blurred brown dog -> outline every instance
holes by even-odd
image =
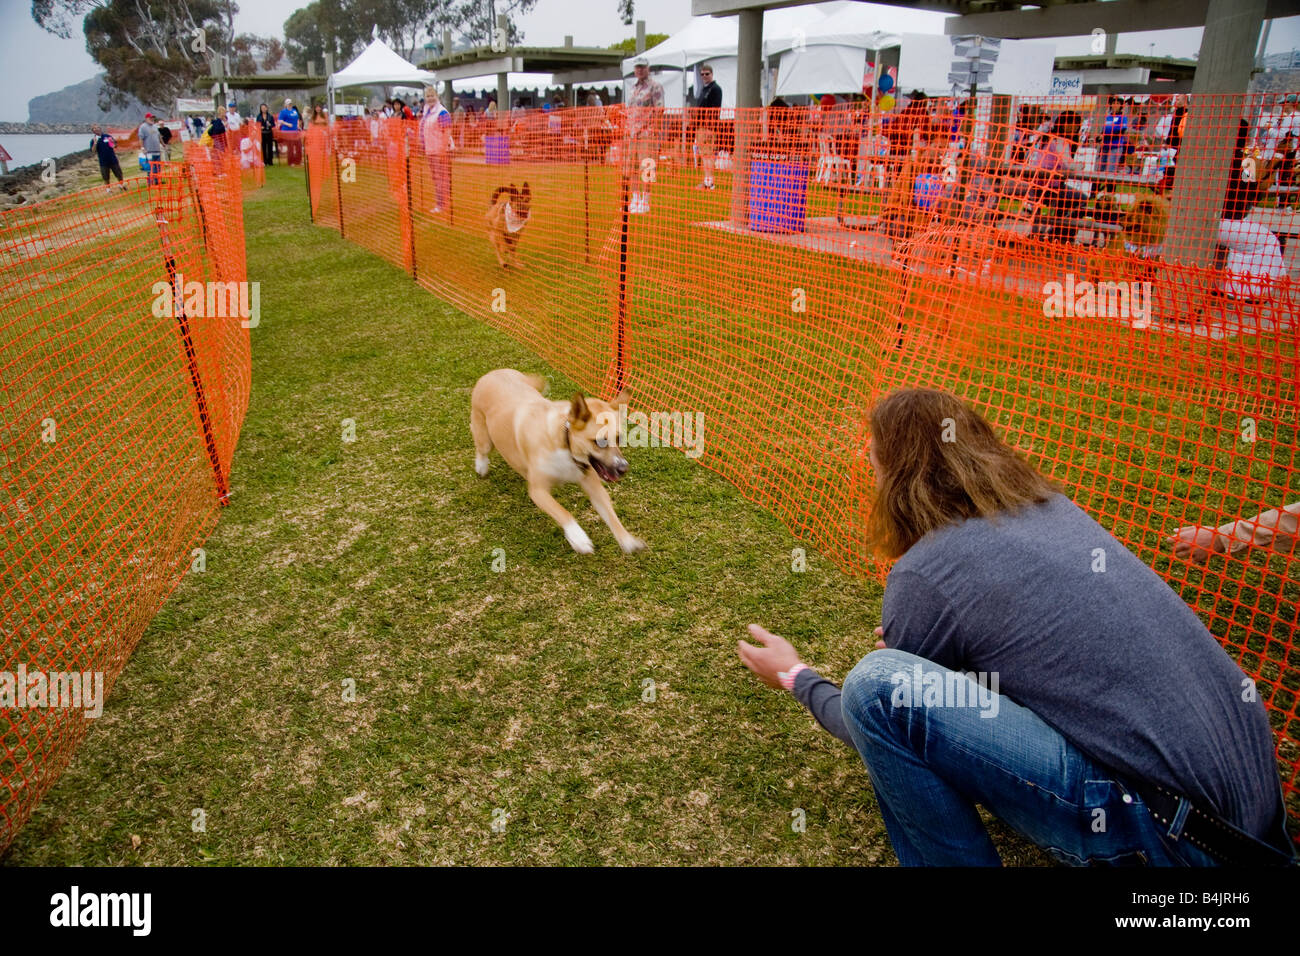
[[[527,481],[530,499],[562,528],[571,547],[580,554],[592,554],[595,546],[570,513],[553,498],[552,489],[558,484],[572,482],[580,484],[626,554],[646,549],[645,542],[627,532],[616,514],[603,481],[616,482],[625,475],[629,467],[619,448],[619,406],[627,401],[622,393],[610,403],[576,394],[571,402],[548,400],[541,395],[546,380],[511,369],[497,369],[480,377],[471,395],[471,429],[476,451],[475,470],[481,477],[489,474],[489,452],[495,447],[510,466]]]
[[[500,266],[504,268],[511,264],[518,265],[517,245],[522,237],[522,233],[530,218],[531,194],[529,184],[525,181],[521,189],[515,187],[513,183],[508,186],[499,186],[493,191],[487,216],[489,238],[492,244]]]

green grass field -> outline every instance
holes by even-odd
[[[734,646],[755,620],[790,638],[813,665],[839,680],[871,646],[882,594],[874,580],[848,578],[810,549],[806,573],[791,572],[791,551],[802,543],[717,476],[667,448],[634,451],[631,475],[612,492],[624,523],[651,544],[647,553],[625,558],[576,487],[559,493],[597,543],[595,557],[576,557],[499,459],[487,480],[474,476],[467,423],[469,389],[482,372],[505,365],[543,373],[559,395],[573,387],[505,335],[437,301],[391,265],[309,221],[300,172],[277,167],[245,202],[249,279],[262,282],[262,323],[253,333],[253,397],[232,470],[232,503],[207,543],[207,571],[190,574],[148,629],[79,752],[6,854],[7,864],[868,864],[894,861],[859,757],[820,730],[790,696],[765,689],[739,664]],[[993,830],[1008,863],[1043,863],[1048,858],[995,824]],[[356,421],[356,442],[343,442],[343,419]],[[796,809],[806,812],[806,833],[790,827]]]

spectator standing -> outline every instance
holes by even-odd
[[[151,186],[157,182],[157,173],[156,164],[160,164],[162,160],[162,142],[155,124],[156,116],[148,111],[137,131],[143,154],[149,163],[148,182]]]
[[[277,116],[276,129],[283,134],[287,145],[287,165],[296,166],[301,164],[302,151],[300,138],[301,134],[300,115],[294,106],[291,98],[286,98],[282,109]]]
[[[650,211],[649,182],[653,181],[659,152],[658,131],[660,117],[664,104],[663,86],[650,77],[648,59],[639,56],[634,62],[635,81],[627,97],[627,128],[628,148],[626,152],[625,171],[633,185],[628,211],[633,214],[644,214]]]
[[[453,132],[453,139],[457,147],[463,147],[465,143],[465,133],[468,122],[468,114],[459,97],[453,96],[452,112]]]
[[[1125,114],[1123,100],[1118,96],[1112,95],[1108,102],[1108,110],[1103,129],[1101,143],[1100,169],[1104,172],[1118,172],[1128,148],[1128,118]]]
[[[702,86],[692,115],[695,129],[695,144],[703,166],[703,181],[695,188],[707,190],[715,189],[713,177],[716,163],[716,140],[724,91],[715,80],[712,64],[704,63],[699,70]]]
[[[170,161],[170,146],[173,136],[172,129],[164,122],[157,124],[157,127],[162,148],[163,160]]]
[[[913,90],[909,97],[909,101],[900,113],[885,119],[885,134],[889,142],[891,158],[900,159],[907,159],[911,157],[915,138],[919,134],[924,140],[929,134],[931,120],[926,96],[923,91]]]
[[[227,105],[227,109],[224,118],[224,125],[227,130],[238,132],[242,130],[243,124],[243,120],[239,112],[235,100],[230,100]]]
[[[225,154],[227,146],[226,127],[222,115],[216,115],[207,128],[206,132],[212,143],[214,164],[219,175],[224,167]]]
[[[613,139],[613,126],[607,117],[600,98],[594,91],[587,95],[585,102],[586,109],[582,111],[583,115],[584,155],[588,161],[604,162]]]
[[[116,145],[114,137],[110,134],[103,132],[100,126],[97,124],[92,126],[92,138],[90,142],[90,148],[95,154],[98,160],[101,175],[107,191],[111,192],[110,175],[115,175],[121,188],[126,189],[121,168],[116,152]]]
[[[260,103],[256,121],[260,130],[263,161],[264,166],[273,166],[276,153],[276,147],[274,137],[274,132],[276,128],[276,120],[271,114],[266,103]]]
[[[1276,177],[1278,186],[1293,189],[1297,184],[1297,135],[1288,132],[1281,141],[1276,152],[1278,161]],[[1294,208],[1296,201],[1296,193],[1291,191],[1279,193],[1277,204],[1279,208]]]
[[[440,102],[436,87],[425,86],[425,107],[420,123],[420,135],[435,192],[435,204],[431,211],[435,214],[449,208],[451,199],[450,152],[453,147],[451,136],[451,114]]]

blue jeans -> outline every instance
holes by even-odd
[[[1114,146],[1116,147],[1103,148],[1100,155],[1100,171],[1105,172],[1117,172],[1124,157],[1125,151],[1123,146]]]
[[[1091,760],[1033,712],[994,691],[991,681],[983,693],[975,694],[975,681],[914,655],[891,649],[869,653],[847,677],[842,688],[842,711],[851,736],[866,766],[895,852],[903,865],[998,866],[1001,860],[975,808],[976,802],[1060,861],[1069,864],[1215,866],[1217,861],[1179,839],[1186,816],[1186,802],[1169,829],[1159,825],[1140,797],[1117,773]],[[915,679],[919,673],[925,685],[964,682],[965,705],[956,705],[962,695],[950,694],[941,706],[925,698]]]

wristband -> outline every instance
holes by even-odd
[[[799,672],[806,669],[807,665],[802,662],[798,663],[787,672],[783,671],[778,673],[778,680],[782,687],[788,691],[793,691],[795,680]]]

